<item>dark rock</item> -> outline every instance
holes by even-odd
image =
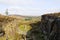
[[[42,15],[41,23],[39,20],[39,22],[30,24],[32,27],[32,29],[31,30],[27,32],[27,40],[31,40],[29,39],[34,40],[60,40],[60,18],[55,15],[56,16],[50,15]]]
[[[59,35],[59,38],[56,37],[57,36],[60,34],[58,32],[58,35],[57,34],[58,31],[60,31],[56,29],[60,29],[60,28],[58,28],[60,25],[59,26],[60,22],[58,24],[58,20],[59,22],[60,20],[59,21],[60,18],[53,16],[43,15],[42,18],[41,22],[41,26],[40,26],[44,35],[44,38],[45,40],[60,40],[60,39],[59,39],[60,37]]]

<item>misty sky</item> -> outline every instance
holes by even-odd
[[[14,14],[23,15],[27,15],[32,16],[30,15],[35,16],[39,16],[43,14],[54,12],[60,12],[60,0],[0,0],[0,13],[3,14],[4,14],[6,9],[8,9],[9,14]]]

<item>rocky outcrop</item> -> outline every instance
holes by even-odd
[[[42,15],[41,26],[42,31],[44,35],[44,39],[47,40],[60,40],[60,17],[55,15]]]
[[[57,14],[48,14],[42,15],[41,21],[37,22],[38,23],[33,23],[31,24],[32,28],[31,30],[27,32],[27,40],[60,40],[60,16],[59,18],[60,13],[55,13]]]

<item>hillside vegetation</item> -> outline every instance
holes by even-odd
[[[8,16],[0,15],[0,26],[2,31],[3,29],[4,33],[1,31],[0,34],[0,40],[26,40],[26,35],[29,30],[33,28],[29,25],[32,23],[35,23],[39,21],[40,21],[41,18],[39,17],[30,17],[26,16],[28,17],[24,16],[12,15]],[[3,34],[4,34],[4,35],[3,36]]]
[[[44,14],[44,15],[41,15],[43,16],[46,15],[45,17],[43,17],[43,20],[41,16],[36,17],[36,16],[7,15],[6,17],[5,15],[0,15],[0,40],[28,40],[29,37],[29,40],[35,39],[34,40],[40,40],[40,39],[43,40],[43,36],[41,32],[40,26],[41,27],[40,24],[42,21],[45,22],[46,20],[43,21],[44,18],[46,18],[46,16],[50,18],[49,16],[60,17],[60,13],[54,13],[55,14],[51,13],[51,14]],[[42,29],[45,27],[44,25],[46,24],[43,23],[43,25],[42,26],[44,26]],[[34,32],[32,33],[32,32]],[[33,38],[31,39],[31,38]],[[33,34],[33,35],[32,34]]]

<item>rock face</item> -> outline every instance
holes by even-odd
[[[60,40],[60,19],[59,15],[55,14],[57,15],[53,15],[49,14],[51,15],[42,15],[42,18],[40,22],[34,23],[31,24],[32,28],[31,30],[27,32],[27,40]]]
[[[56,24],[56,20],[57,18],[53,16],[51,16],[43,15],[42,17],[41,26],[42,24],[41,28],[44,35],[44,39],[47,40],[56,40],[56,37],[55,39],[56,35],[57,28]]]
[[[41,28],[44,35],[44,39],[47,40],[60,40],[60,17],[56,16],[53,16],[49,15],[51,16],[47,15],[42,15],[41,26],[42,24]]]
[[[43,36],[39,26],[40,26],[40,22],[36,22],[38,23],[34,23],[30,24],[32,28],[31,30],[27,32],[26,40],[43,40]]]

